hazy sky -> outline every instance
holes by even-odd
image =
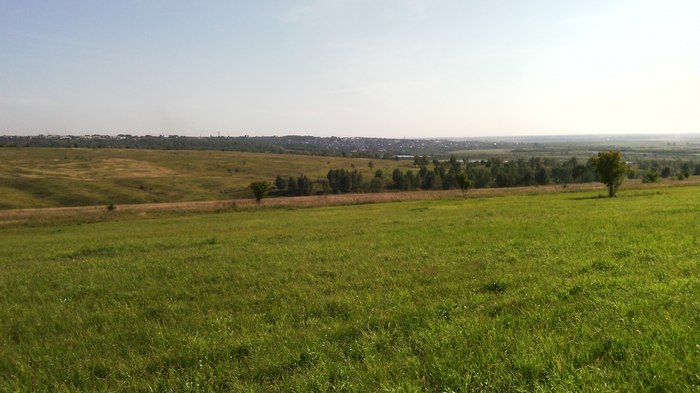
[[[190,134],[267,135],[304,134],[327,136],[454,137],[539,134],[662,133],[700,132],[700,1],[492,0],[474,1],[422,0],[197,1],[119,0],[66,1],[0,0],[0,134],[74,133]]]

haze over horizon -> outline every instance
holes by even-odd
[[[201,3],[178,1],[61,2],[8,0],[0,8],[0,134],[70,134],[101,133],[208,135],[289,135],[392,137],[485,137],[489,136],[700,133],[700,2],[692,0],[660,1],[430,1],[412,0],[216,1]]]

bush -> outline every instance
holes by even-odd
[[[256,203],[260,203],[261,199],[265,196],[270,186],[270,184],[265,181],[257,181],[259,182],[254,182],[250,183],[249,187],[253,193],[256,201]]]
[[[645,173],[642,179],[643,184],[644,183],[653,183],[658,181],[660,177],[660,175],[656,170],[652,169],[651,169],[646,173]]]

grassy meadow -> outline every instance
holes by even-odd
[[[373,160],[373,170],[368,166],[370,159],[216,151],[191,151],[118,149],[39,148],[0,148],[0,209],[93,205],[194,201],[252,197],[247,187],[253,181],[265,180],[273,182],[277,175],[299,176],[303,173],[312,179],[325,177],[329,169],[356,169],[370,177],[379,169],[390,172],[399,167],[404,170],[412,167],[412,161]]]
[[[269,208],[140,220],[115,221],[91,224],[0,229],[0,391],[403,391],[699,391],[700,380],[700,186],[622,191],[617,199],[598,198],[596,192],[437,200],[296,209]]]

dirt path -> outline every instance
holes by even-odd
[[[461,197],[461,190],[446,190],[444,191],[417,191],[376,193],[266,198],[259,205],[252,199],[202,201],[117,205],[113,211],[109,211],[105,205],[91,206],[0,210],[0,227],[60,221],[73,217],[82,218],[88,221],[100,221],[110,216],[143,216],[151,212],[199,212],[235,209],[248,209],[262,207],[299,207],[345,205],[399,201],[423,200]],[[510,195],[539,194],[548,193],[604,190],[604,185],[597,183],[556,185],[503,188],[486,188],[469,190],[467,197],[471,198]],[[627,182],[625,189],[639,189],[700,184],[700,179],[692,179],[681,182],[668,182],[649,184]]]
[[[342,205],[363,203],[434,199],[461,196],[461,190],[445,190],[443,191],[420,191],[392,192],[357,194],[326,195],[291,197],[279,197],[263,199],[259,205],[252,199],[242,199],[180,202],[135,204],[122,204],[114,206],[116,211],[133,212],[161,210],[206,210],[228,208],[251,208],[258,207]],[[90,206],[39,208],[0,210],[0,218],[18,218],[40,214],[45,215],[61,215],[75,213],[86,213],[103,212],[107,210],[106,204]],[[467,195],[471,197],[476,197],[532,193],[542,193],[566,190],[559,186],[543,186],[539,187],[490,188],[470,190]],[[571,190],[584,190],[603,189],[599,186],[593,187],[589,185],[575,185],[567,188]]]

